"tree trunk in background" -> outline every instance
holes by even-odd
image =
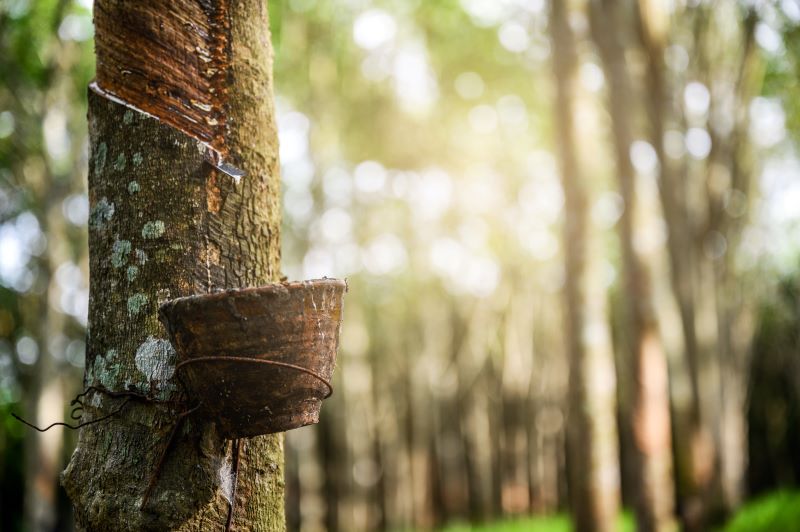
[[[56,523],[57,497],[57,479],[61,464],[63,427],[55,427],[49,431],[43,433],[30,430],[24,434],[25,455],[24,474],[24,527],[29,530],[52,530]],[[46,342],[40,342],[38,349],[38,358],[28,381],[25,385],[26,397],[24,401],[26,416],[35,424],[46,426],[54,419],[59,419],[62,415],[63,395],[55,361],[48,351]],[[39,301],[30,301],[30,308],[24,308],[25,322],[39,324],[38,338],[45,340],[52,338],[64,329],[55,322],[64,320],[48,304],[48,297],[38,296]],[[50,275],[49,284],[46,295],[55,283],[55,277]],[[44,268],[51,270],[47,262]]]
[[[551,2],[550,27],[553,43],[553,62],[556,84],[555,124],[558,155],[565,199],[564,242],[566,273],[564,286],[567,345],[570,366],[567,440],[568,464],[572,509],[577,529],[583,531],[614,529],[619,505],[619,483],[618,446],[614,404],[615,380],[605,304],[605,292],[600,265],[591,263],[597,256],[587,214],[589,204],[584,180],[579,169],[578,144],[574,127],[575,77],[577,58],[572,32],[568,22],[567,2],[556,0]]]
[[[650,140],[659,161],[659,190],[664,218],[667,228],[667,243],[672,287],[679,310],[682,328],[684,353],[691,390],[687,436],[676,441],[683,448],[678,450],[679,455],[689,455],[685,474],[688,492],[682,518],[685,525],[691,528],[701,526],[706,505],[704,501],[712,478],[715,456],[712,439],[703,415],[700,388],[700,350],[695,319],[695,299],[692,280],[696,261],[692,244],[685,198],[685,184],[666,157],[664,143],[666,128],[665,118],[672,103],[668,88],[664,60],[668,28],[668,14],[659,11],[652,0],[638,0],[637,9],[639,34],[647,61],[645,99],[649,123]]]
[[[728,109],[732,110],[733,129],[725,136],[709,123],[713,147],[708,159],[706,178],[707,212],[706,239],[722,236],[726,245],[723,255],[710,260],[714,278],[717,327],[717,356],[719,376],[718,410],[720,471],[719,480],[723,509],[726,514],[732,514],[744,499],[748,451],[746,406],[750,343],[752,336],[752,307],[747,296],[747,288],[737,269],[736,259],[743,226],[746,219],[743,208],[740,212],[730,208],[732,197],[747,206],[746,198],[750,198],[755,171],[751,142],[749,138],[749,113],[751,100],[760,93],[764,79],[764,67],[754,36],[759,16],[752,6],[745,14],[736,40],[742,53],[735,57],[735,69],[717,66],[722,72],[721,79],[727,74],[733,89],[733,101]],[[702,47],[707,64],[717,64],[711,56],[713,44]],[[726,186],[719,186],[721,169],[728,170]],[[705,80],[713,92],[714,71],[710,71]],[[714,104],[724,108],[725,104],[713,99],[710,116],[721,111],[713,109]],[[714,40],[715,32],[708,40]]]
[[[322,491],[324,495],[325,505],[324,524],[327,531],[334,532],[340,531],[339,500],[343,498],[339,470],[336,466],[336,457],[345,454],[338,444],[338,440],[335,434],[336,425],[333,420],[327,417],[322,417],[318,426],[319,444],[319,457],[323,470],[323,482]]]
[[[46,252],[39,265],[38,279],[45,287],[44,293],[22,298],[23,328],[34,334],[38,345],[38,358],[30,373],[30,381],[25,384],[25,418],[40,426],[45,426],[62,417],[65,391],[59,359],[63,361],[68,317],[56,306],[62,293],[55,274],[60,265],[70,258],[69,240],[62,211],[62,202],[71,191],[72,179],[63,179],[54,168],[53,161],[43,153],[41,159],[45,163],[43,181],[25,183],[33,199],[31,207],[38,208],[37,218],[47,239]],[[63,464],[64,438],[64,427],[54,427],[46,432],[25,431],[24,496],[23,520],[25,530],[51,530],[58,526],[59,511],[58,475]],[[64,77],[75,65],[63,41],[59,41],[56,49],[42,58],[47,58],[40,87],[45,88],[33,102],[26,93],[25,103],[35,110],[37,120],[44,124],[48,110],[64,104],[60,90]],[[48,30],[55,36],[70,2],[63,0],[55,3]],[[79,159],[78,150],[73,150],[74,161]]]
[[[50,207],[47,211],[44,229],[49,238],[46,259],[42,265],[47,272],[48,284],[45,298],[39,297],[36,315],[28,317],[29,323],[39,323],[38,337],[43,340],[39,346],[39,356],[32,377],[32,382],[26,388],[32,403],[29,418],[40,426],[46,426],[54,419],[58,419],[63,415],[64,391],[56,358],[64,353],[51,353],[50,345],[62,350],[63,345],[54,345],[54,341],[64,334],[67,316],[53,307],[60,296],[60,291],[55,275],[58,265],[68,259],[63,217],[59,211],[61,194],[54,198],[49,192],[43,202]],[[54,528],[57,518],[58,474],[63,464],[62,460],[64,429],[59,426],[45,432],[26,431],[25,502],[25,527],[30,530],[50,530]]]
[[[272,57],[266,3],[259,1],[196,3],[186,1],[137,3],[108,0],[94,3],[98,78],[89,93],[90,167],[90,299],[85,385],[146,393],[160,399],[177,399],[174,352],[157,317],[158,306],[168,299],[220,289],[262,285],[279,277],[279,189],[277,136],[272,99]],[[230,446],[213,427],[190,418],[168,456],[146,508],[140,508],[144,492],[179,408],[131,400],[115,418],[82,428],[77,447],[61,480],[74,505],[78,528],[93,530],[219,530],[225,525],[231,493]],[[242,530],[284,530],[282,436],[274,435],[243,440],[233,527]],[[84,423],[117,410],[124,399],[90,393],[83,419]],[[205,160],[217,151],[247,173],[240,182],[218,171]]]
[[[623,259],[624,291],[622,295],[625,315],[626,366],[631,368],[632,393],[630,419],[635,453],[634,468],[634,490],[636,501],[637,530],[646,531],[675,530],[670,412],[667,362],[664,348],[660,338],[652,300],[649,278],[645,264],[634,247],[634,224],[637,202],[635,174],[629,155],[632,138],[629,117],[629,107],[633,93],[625,59],[624,48],[620,41],[622,26],[619,22],[620,11],[616,0],[593,0],[590,6],[590,21],[593,38],[600,54],[606,76],[615,155],[620,192],[624,202],[624,208],[619,224],[620,239]]]
[[[301,505],[301,499],[303,487],[301,480],[299,454],[296,447],[292,446],[289,440],[285,440],[285,489],[286,493],[285,502],[286,528],[289,531],[295,531],[299,530],[302,522]]]
[[[490,360],[487,365],[487,376],[488,400],[486,405],[490,438],[490,475],[491,479],[490,504],[491,519],[496,519],[502,516],[504,512],[502,501],[503,479],[502,468],[502,455],[503,435],[505,427],[505,405],[503,399],[502,381],[494,363]]]
[[[374,357],[370,365],[371,376],[370,385],[370,392],[372,411],[372,422],[371,433],[372,445],[371,454],[376,477],[372,492],[374,497],[371,503],[374,516],[371,520],[377,530],[387,530],[389,526],[389,512],[387,502],[387,476],[384,453],[383,420],[382,412],[385,403],[381,393],[382,389],[379,384],[388,381],[383,375],[378,361],[378,357]]]

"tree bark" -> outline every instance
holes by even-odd
[[[168,299],[221,289],[260,285],[279,279],[279,188],[277,136],[272,97],[272,57],[266,4],[257,0],[202,2],[154,2],[145,4],[108,0],[95,2],[98,78],[89,91],[90,171],[90,298],[85,385],[142,393],[159,400],[178,400],[181,395],[175,375],[175,354],[157,317],[158,306]],[[167,456],[147,505],[141,508],[142,498],[178,412],[186,406],[132,400],[92,392],[81,420],[86,422],[123,408],[112,419],[82,428],[76,450],[61,480],[75,507],[77,527],[89,530],[219,530],[225,526],[232,491],[231,445],[219,436],[215,427],[190,417]],[[243,440],[232,528],[244,530],[284,530],[282,438],[279,434]],[[218,170],[208,160],[218,161],[223,156],[247,173],[240,180]],[[209,101],[190,98],[198,86]],[[187,116],[205,128],[186,127]],[[148,65],[172,64],[172,68],[149,69]],[[212,80],[204,86],[203,75]]]
[[[632,390],[630,419],[635,453],[633,472],[635,485],[637,528],[642,531],[675,530],[672,464],[672,453],[667,361],[665,351],[658,332],[646,266],[634,247],[634,220],[637,202],[635,175],[628,152],[632,139],[628,108],[632,95],[631,81],[625,61],[624,48],[620,41],[619,6],[616,0],[593,0],[590,6],[590,21],[593,38],[597,46],[606,74],[616,164],[620,192],[624,202],[624,208],[619,224],[625,286],[623,296],[627,357],[632,377]]]
[[[549,26],[553,42],[553,63],[556,85],[555,125],[558,157],[565,198],[563,239],[566,267],[564,294],[565,312],[565,327],[570,370],[568,399],[567,454],[572,511],[578,531],[614,530],[619,504],[618,444],[615,415],[615,380],[605,304],[605,292],[600,275],[600,265],[592,262],[597,256],[596,239],[592,239],[587,212],[589,201],[578,158],[579,149],[574,124],[576,53],[573,34],[568,22],[567,2],[552,0]]]

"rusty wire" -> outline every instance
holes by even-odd
[[[114,391],[98,386],[90,386],[77,395],[70,402],[71,410],[69,416],[73,421],[79,421],[82,417],[86,407],[85,401],[84,397],[93,392],[103,394],[113,398],[125,397],[125,400],[113,411],[99,418],[84,422],[80,422],[74,425],[64,422],[54,422],[44,428],[39,427],[12,412],[11,416],[27,426],[39,432],[45,432],[56,426],[63,426],[72,430],[76,430],[86,426],[104,421],[119,414],[126,405],[132,400],[137,400],[145,402],[162,404],[169,403],[176,403],[173,401],[159,400],[142,393],[133,391]]]
[[[201,362],[238,362],[264,364],[288,368],[304,373],[313,377],[326,386],[327,390],[327,394],[322,399],[326,399],[333,394],[333,388],[330,382],[318,373],[310,369],[286,362],[259,359],[246,357],[226,356],[205,356],[201,357],[191,358],[181,361],[176,366],[176,371],[189,364]]]
[[[178,418],[173,427],[166,444],[163,449],[158,462],[153,472],[143,495],[142,501],[140,505],[141,509],[145,508],[149,499],[151,493],[160,475],[160,473],[169,451],[172,447],[172,445],[186,418],[200,408],[199,404],[179,414]]]
[[[187,401],[160,400],[136,391],[114,391],[98,386],[89,386],[75,397],[69,404],[73,407],[70,413],[70,419],[77,421],[81,419],[86,406],[85,397],[92,392],[106,395],[112,398],[126,398],[117,408],[105,415],[95,419],[73,425],[65,422],[54,422],[43,429],[27,421],[13,412],[13,417],[27,426],[39,432],[45,432],[56,426],[63,426],[73,430],[104,421],[118,415],[132,399],[147,403],[160,404],[185,405]],[[177,370],[191,363],[206,362],[238,362],[264,364],[287,368],[299,371],[315,378],[327,388],[327,392],[323,399],[330,397],[334,391],[330,382],[315,371],[286,362],[240,357],[227,357],[209,356],[183,360],[176,365],[176,376],[184,390],[184,394],[188,396],[186,385]],[[162,468],[177,436],[186,418],[202,407],[201,402],[179,414],[146,487],[140,507],[144,509],[157,482]],[[230,530],[233,522],[235,510],[240,458],[243,445],[239,438],[232,441],[232,467],[233,485],[225,527],[226,532]]]

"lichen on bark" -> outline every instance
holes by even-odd
[[[226,43],[218,52],[225,70],[225,96],[214,97],[213,117],[224,113],[223,129],[215,132],[217,147],[248,175],[238,183],[204,160],[205,143],[167,122],[114,100],[98,85],[89,91],[90,171],[90,294],[85,383],[117,391],[130,389],[161,400],[178,398],[173,356],[164,330],[157,317],[159,305],[168,299],[220,289],[262,285],[279,277],[280,216],[277,137],[272,100],[272,58],[265,2],[246,0],[229,7],[225,1],[202,3],[223,23],[212,26],[225,37],[212,36],[211,41]],[[74,504],[77,527],[89,530],[220,530],[227,516],[230,489],[224,473],[231,445],[221,438],[212,423],[191,417],[178,436],[145,509],[140,507],[142,497],[179,408],[131,400],[116,417],[81,429],[76,449],[61,481]],[[282,436],[273,434],[243,441],[233,525],[240,530],[284,530]],[[82,421],[93,420],[118,408],[123,399],[96,394],[90,398]],[[142,6],[113,0],[97,1],[98,14],[130,9],[141,15]],[[105,42],[98,47],[98,65],[104,62],[101,52],[110,50]]]

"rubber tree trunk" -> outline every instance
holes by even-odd
[[[157,317],[158,306],[168,299],[221,289],[261,285],[278,279],[280,225],[278,151],[272,92],[272,56],[266,3],[258,0],[196,2],[157,0],[146,3],[100,0],[94,3],[98,75],[89,92],[90,299],[85,384],[115,391],[135,391],[159,400],[178,400],[181,395],[175,376],[175,354]],[[186,405],[157,403],[89,393],[82,421],[91,421],[122,408],[116,416],[81,429],[77,447],[61,480],[74,505],[78,528],[92,530],[220,530],[225,526],[232,492],[231,444],[220,437],[214,425],[189,417],[167,457],[146,506],[142,499],[176,416]],[[243,440],[232,528],[242,530],[284,530],[283,437],[275,435]],[[247,174],[234,179],[208,162],[223,157]]]
[[[645,74],[645,104],[648,116],[650,141],[659,161],[659,193],[667,231],[667,243],[672,287],[680,314],[684,344],[684,353],[691,391],[688,436],[677,440],[678,454],[689,454],[688,479],[688,504],[684,504],[683,525],[691,530],[701,528],[711,488],[715,451],[707,420],[703,413],[700,381],[701,375],[701,361],[700,344],[696,322],[696,297],[693,286],[693,272],[697,264],[686,205],[685,181],[666,156],[664,138],[667,127],[667,117],[672,105],[664,57],[669,31],[668,22],[652,0],[638,0],[636,6],[638,31],[647,66]]]
[[[63,458],[63,444],[64,436],[62,427],[54,427],[46,432],[26,431],[25,496],[24,521],[26,530],[51,530],[56,526],[58,500],[57,481]],[[63,217],[53,214],[56,208],[50,208],[46,214],[46,233],[50,239],[48,243],[46,259],[42,263],[42,269],[48,273],[47,297],[30,310],[39,313],[25,318],[31,323],[38,323],[40,338],[46,340],[63,334],[65,330],[65,315],[49,305],[47,301],[53,301],[58,289],[54,273],[58,265],[64,261],[68,251],[65,247],[66,238]],[[27,387],[32,405],[30,418],[41,426],[47,425],[49,421],[61,415],[64,393],[57,363],[46,341],[40,343],[40,353],[31,382]],[[43,201],[47,205],[58,204],[48,193]]]
[[[712,127],[712,148],[709,158],[707,181],[711,180],[716,168],[727,167],[730,172],[729,186],[722,190],[706,189],[709,215],[707,231],[723,235],[727,243],[727,253],[713,262],[718,339],[717,358],[719,369],[719,410],[720,488],[725,514],[730,515],[740,506],[746,495],[747,458],[748,454],[747,377],[750,366],[752,307],[748,300],[749,290],[738,269],[736,258],[747,216],[730,216],[725,207],[729,198],[737,194],[745,198],[751,196],[754,177],[757,171],[750,134],[750,102],[761,90],[764,79],[764,68],[755,38],[758,16],[755,8],[750,8],[743,16],[736,42],[742,51],[738,59],[734,90],[734,127],[727,137],[717,134]]]
[[[620,7],[616,0],[593,0],[590,6],[590,21],[592,34],[601,58],[608,83],[608,106],[612,122],[614,152],[620,192],[624,202],[624,209],[618,226],[623,257],[624,291],[622,299],[624,304],[627,366],[631,368],[630,424],[632,429],[634,454],[633,469],[637,529],[641,531],[675,530],[672,461],[671,429],[667,362],[665,350],[659,335],[645,262],[639,255],[634,246],[634,221],[637,205],[635,173],[628,153],[632,140],[629,107],[632,97],[632,86],[625,58],[624,47],[621,42]]]
[[[550,25],[556,86],[555,124],[558,156],[565,199],[564,234],[564,250],[566,265],[566,280],[564,288],[565,326],[570,373],[569,378],[567,433],[567,453],[571,503],[577,531],[614,530],[619,507],[619,471],[615,400],[616,386],[606,310],[606,296],[598,256],[597,239],[592,238],[587,212],[588,204],[588,184],[581,174],[574,110],[577,57],[574,40],[568,21],[567,2],[553,0],[551,4]]]
[[[59,266],[70,257],[70,245],[61,208],[63,201],[69,192],[74,176],[68,180],[57,179],[51,160],[42,153],[42,160],[46,163],[44,179],[26,182],[42,230],[48,239],[45,255],[40,258],[38,278],[46,287],[45,294],[20,298],[23,329],[36,332],[36,340],[39,346],[39,356],[29,375],[30,380],[25,383],[26,418],[41,426],[62,415],[64,388],[57,357],[60,353],[52,351],[66,331],[67,317],[50,303],[58,300],[61,293],[55,275]],[[25,431],[24,493],[23,526],[25,530],[51,530],[58,525],[58,477],[63,461],[64,431],[62,427],[54,427],[46,432]],[[38,116],[34,119],[44,124],[46,111],[63,102],[59,92],[59,86],[69,70],[74,67],[64,44],[59,42],[42,70],[42,86],[48,89],[36,93],[36,100],[25,99],[25,105],[32,105]],[[60,1],[45,9],[51,10],[49,30],[55,36],[69,3]],[[78,154],[74,152],[69,155],[76,161]],[[11,87],[12,92],[26,89]]]

